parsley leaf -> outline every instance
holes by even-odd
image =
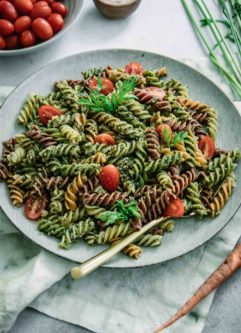
[[[182,131],[175,133],[175,134],[173,138],[172,143],[171,145],[174,146],[179,143],[180,143],[184,142],[188,135],[187,132],[183,131]]]
[[[116,211],[108,211],[104,212],[99,215],[99,219],[103,222],[105,222],[105,226],[111,225],[116,223],[119,222],[126,222],[131,218],[140,218],[141,216],[137,206],[137,202],[135,201],[134,200],[126,204],[125,204],[123,200],[119,200],[118,202],[117,200],[115,207]]]
[[[167,145],[169,148],[171,140],[171,136],[170,131],[166,128],[164,128],[163,131],[164,137],[164,141]]]
[[[114,112],[118,107],[120,105],[124,102],[130,99],[136,99],[136,96],[131,93],[137,83],[135,78],[133,77],[128,80],[123,81],[118,87],[116,91],[111,94],[107,96],[100,93],[103,85],[100,77],[98,77],[97,80],[98,85],[96,89],[90,92],[88,96],[79,100],[79,104],[87,106],[90,110],[98,112],[104,111],[110,113]]]

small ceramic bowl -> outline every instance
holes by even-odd
[[[80,15],[84,0],[66,0],[62,2],[67,6],[68,10],[68,14],[65,18],[65,23],[64,28],[50,39],[48,41],[42,42],[31,47],[17,49],[11,50],[0,50],[0,56],[8,56],[23,55],[40,50],[52,44],[67,31],[69,30],[78,19]]]
[[[125,1],[121,0],[117,0],[113,1],[109,0],[94,0],[94,3],[97,9],[105,16],[112,19],[119,19],[124,18],[130,15],[137,9],[140,4],[141,0],[132,0],[126,1],[127,3],[125,4]]]

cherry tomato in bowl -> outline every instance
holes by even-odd
[[[1,1],[0,2],[0,15],[2,18],[7,20],[13,22],[18,18],[18,14],[13,4],[8,1],[3,0]]]
[[[50,7],[48,5],[42,6],[38,8],[35,7],[38,4],[38,2],[34,7],[33,9],[31,13],[31,19],[33,20],[37,18],[41,18],[48,19],[49,16],[51,15],[52,11]]]
[[[7,36],[11,35],[14,31],[14,25],[9,21],[4,19],[0,19],[0,35],[5,36]]]
[[[55,13],[52,13],[49,17],[47,21],[48,21],[48,22],[52,28],[54,33],[56,33],[60,31],[64,26],[64,21],[63,17],[59,14]]]
[[[13,4],[14,4],[15,7],[19,14],[26,15],[24,14],[29,14],[33,9],[33,2],[30,0],[14,0]]]
[[[181,217],[183,216],[185,212],[184,205],[182,200],[178,198],[174,199],[173,199],[165,209],[164,212],[164,216],[171,217]]]
[[[119,185],[119,181],[120,175],[118,168],[115,166],[110,164],[105,166],[104,166],[99,175],[99,177],[100,183],[105,190],[109,192],[113,192],[116,191]]]
[[[0,50],[2,50],[6,48],[6,41],[1,35],[0,37]]]
[[[198,143],[198,146],[200,150],[201,150],[203,154],[206,159],[210,159],[214,156],[215,150],[216,149],[214,140],[209,136],[207,135],[208,136],[203,136]]]
[[[14,34],[8,37],[6,37],[6,49],[10,50],[13,49],[17,49],[19,46],[19,39],[17,35]]]
[[[32,25],[32,29],[34,33],[35,33],[38,38],[44,41],[48,40],[49,39],[53,36],[53,30],[51,26],[45,19],[41,18],[37,18],[33,21]]]
[[[36,198],[29,197],[26,202],[25,205],[24,209],[24,213],[27,218],[31,220],[38,220],[41,216],[45,208],[46,208],[47,202],[46,198],[42,197]]]
[[[51,120],[54,116],[58,116],[62,115],[62,112],[56,108],[52,106],[48,105],[44,105],[39,108],[38,113],[39,118],[43,125],[47,126],[49,120]]]
[[[102,77],[104,78],[101,78],[102,83],[102,87],[100,91],[100,93],[105,94],[103,95],[107,95],[112,92],[113,92],[114,88],[113,84],[109,79]],[[96,78],[94,77],[88,81],[89,88],[93,90],[98,88],[98,82]]]
[[[15,30],[17,33],[21,33],[26,30],[29,30],[31,27],[32,21],[30,17],[26,15],[20,17],[15,21],[14,26],[15,26]]]
[[[53,3],[52,4],[52,10],[54,13],[58,13],[59,14],[63,17],[65,17],[67,13],[67,9],[65,5],[63,3],[59,2],[55,2]]]
[[[23,47],[30,47],[36,44],[37,40],[35,34],[30,30],[26,30],[22,32],[20,36],[20,41]]]

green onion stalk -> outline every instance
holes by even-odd
[[[205,1],[206,0],[193,0],[194,3],[202,16],[202,21],[208,22],[208,26],[216,43],[215,47],[211,46],[203,32],[198,21],[194,16],[186,0],[181,0],[185,10],[192,24],[207,50],[209,55],[209,58],[226,80],[236,96],[241,97],[241,41],[239,32],[233,20],[233,16],[230,12],[230,8],[226,5],[226,0],[219,0],[219,3],[228,22],[227,23],[230,28],[233,40],[237,48],[237,54],[232,51],[223,33],[218,25],[219,20],[215,20]],[[235,4],[235,0],[230,2]]]

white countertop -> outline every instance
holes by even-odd
[[[37,53],[33,53],[26,56],[0,58],[0,85],[16,85],[40,68],[48,63],[60,58],[76,53],[95,49],[108,48],[133,48],[151,51],[177,58],[188,58],[204,56],[205,53],[192,28],[184,11],[180,0],[143,0],[137,11],[126,20],[114,21],[103,18],[96,10],[91,0],[86,0],[80,18],[75,26],[51,47]],[[217,291],[208,319],[204,333],[240,333],[241,322],[240,315],[241,301],[239,296],[241,288],[239,282],[241,278],[241,273],[238,273]],[[84,329],[49,318],[32,310],[25,310],[20,316],[10,333],[40,333],[44,332],[83,333],[88,331]]]

